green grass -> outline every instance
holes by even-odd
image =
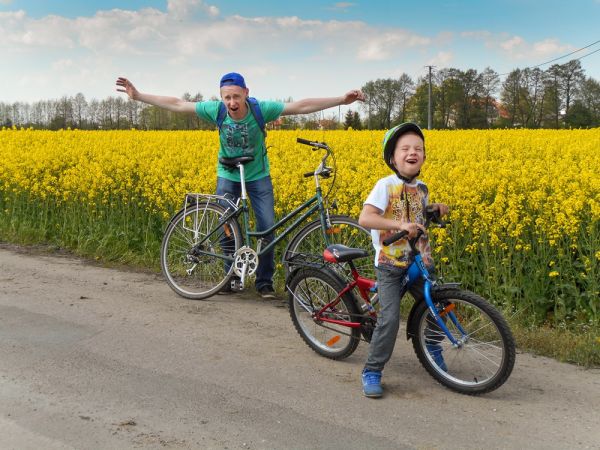
[[[560,361],[574,364],[588,368],[595,368],[600,367],[600,329],[596,328],[577,330],[572,330],[565,327],[555,327],[547,325],[535,327],[528,327],[518,322],[511,322],[511,327],[519,351],[533,353],[537,355],[549,357]]]

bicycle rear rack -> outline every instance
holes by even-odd
[[[194,233],[194,239],[198,240],[199,229],[199,215],[205,214],[203,210],[196,207],[198,204],[203,203],[206,205],[211,202],[216,202],[228,209],[226,210],[238,208],[239,200],[235,203],[230,195],[202,194],[204,193],[187,193],[184,200],[184,206],[183,204],[184,213],[182,217],[182,227],[186,230],[190,231]],[[193,220],[189,221],[188,212],[193,212]]]
[[[290,267],[290,271],[297,268],[311,268],[322,269],[328,265],[323,259],[322,255],[311,254],[301,253],[295,253],[284,261]]]

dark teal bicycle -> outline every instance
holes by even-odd
[[[220,158],[220,163],[240,171],[241,197],[236,199],[226,195],[187,193],[182,209],[173,216],[167,227],[162,241],[160,257],[162,271],[170,287],[181,296],[192,299],[204,299],[215,294],[230,282],[235,290],[243,289],[248,278],[255,274],[259,258],[287,237],[292,236],[283,253],[282,259],[285,267],[298,256],[319,255],[326,246],[337,243],[364,249],[370,254],[374,252],[369,231],[350,217],[330,214],[329,210],[336,208],[334,200],[330,205],[328,199],[335,182],[335,170],[327,165],[328,158],[334,154],[326,143],[297,138],[297,142],[312,147],[312,151],[325,151],[316,170],[303,175],[314,178],[315,194],[301,205],[274,224],[270,229],[263,231],[250,231],[250,212],[244,176],[244,164],[251,161],[253,157]],[[327,194],[323,196],[320,179],[334,177]],[[275,231],[275,238],[268,243],[264,238]],[[368,262],[364,270],[370,270]],[[303,226],[310,218],[315,219]]]

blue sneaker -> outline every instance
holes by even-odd
[[[381,384],[381,380],[382,372],[369,370],[364,369],[362,373],[363,392],[366,397],[375,398],[380,398],[383,394],[383,390]]]
[[[426,344],[426,348],[429,353],[437,366],[443,371],[447,372],[447,367],[444,359],[442,354],[443,350],[439,344]]]

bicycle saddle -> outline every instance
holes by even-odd
[[[219,158],[219,162],[225,166],[232,168],[236,168],[238,164],[245,164],[254,160],[254,156],[240,156],[242,157],[230,158],[225,158],[223,157]]]
[[[354,259],[368,256],[368,252],[365,250],[357,248],[351,248],[341,244],[333,244],[324,249],[323,256],[325,261],[333,263],[345,262],[350,261]]]

